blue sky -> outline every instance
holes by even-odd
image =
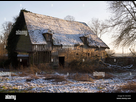
[[[111,14],[108,9],[108,5],[106,1],[0,1],[0,33],[2,29],[2,23],[4,23],[6,21],[13,21],[13,17],[19,15],[20,9],[24,8],[25,9],[34,13],[36,13],[51,16],[63,19],[68,15],[74,16],[76,21],[80,21],[88,23],[92,18],[97,18],[101,20],[103,20],[108,19],[111,15]],[[110,34],[106,34],[102,36],[102,40],[112,49],[113,49],[111,44],[111,36],[108,35]],[[116,49],[116,52],[122,51]]]

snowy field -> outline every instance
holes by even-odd
[[[136,70],[133,69],[133,70],[127,72],[117,73],[109,73],[114,76],[114,77],[106,79],[102,78],[103,79],[96,79],[94,78],[92,73],[88,73],[88,77],[89,76],[94,80],[92,81],[79,81],[72,79],[71,80],[68,76],[76,74],[74,73],[70,73],[64,74],[56,72],[50,75],[53,75],[64,76],[62,77],[66,79],[63,81],[53,81],[56,79],[50,79],[46,80],[45,74],[37,74],[36,77],[38,78],[32,78],[31,75],[23,76],[24,77],[19,76],[19,73],[15,72],[13,77],[12,75],[10,80],[9,77],[1,77],[0,80],[0,92],[4,92],[2,91],[5,90],[8,92],[8,90],[14,90],[13,93],[15,90],[19,90],[16,92],[39,92],[56,93],[79,93],[77,92],[86,93],[90,93],[103,92],[107,93],[116,92],[117,89],[119,89],[119,87],[126,84],[131,81],[132,81],[136,82]],[[123,90],[120,92],[132,92],[132,89],[131,91],[129,90],[123,91]],[[83,73],[82,75],[84,75]]]

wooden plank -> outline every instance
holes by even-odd
[[[49,63],[49,51],[47,51],[47,63]]]
[[[45,53],[45,63],[47,63],[47,50]]]
[[[50,53],[50,57],[49,62],[51,62],[51,50]]]
[[[45,63],[45,50],[43,53],[43,63]]]
[[[39,65],[39,52],[37,52],[37,62]]]

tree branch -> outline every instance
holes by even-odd
[[[134,4],[135,8],[136,6],[136,5],[134,1],[131,2]]]
[[[127,10],[131,15],[136,22],[136,20],[134,16],[126,6],[126,5],[123,4],[123,2],[121,2],[122,4]]]

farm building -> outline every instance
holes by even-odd
[[[93,33],[86,23],[74,21],[69,21],[62,19],[61,19],[54,17],[38,14],[27,11],[21,11],[19,17],[23,20],[17,21],[20,24],[22,24],[20,29],[16,29],[16,37],[18,37],[18,40],[16,45],[16,49],[15,51],[20,54],[22,52],[28,53],[26,54],[30,57],[28,57],[28,64],[50,63],[54,66],[60,66],[58,65],[67,66],[70,61],[77,58],[82,58],[80,57],[85,55],[85,56],[83,60],[94,59],[92,58],[97,57],[103,59],[105,58],[105,50],[106,48],[110,49],[109,48],[97,35]]]

